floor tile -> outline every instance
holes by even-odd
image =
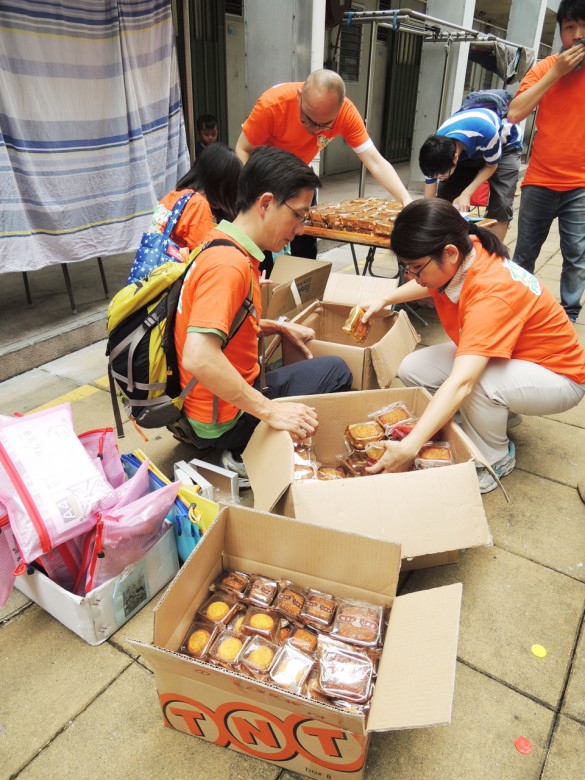
[[[0,699],[0,722],[3,726],[2,741],[2,771],[6,776],[15,772],[33,758],[38,749],[49,742],[95,699],[132,661],[127,656],[106,644],[96,648],[87,644],[36,605],[32,605],[26,611],[3,627],[0,633],[0,659],[11,659],[3,665],[2,695]],[[66,756],[62,755],[60,760],[65,762]]]
[[[153,674],[134,663],[81,713],[66,724],[66,728],[19,775],[19,780],[46,780],[53,777],[62,780],[94,780],[98,777],[137,780],[148,778],[204,778],[208,780],[226,780],[230,778],[253,778],[257,780],[275,780],[280,772],[279,768],[213,745],[203,740],[177,732],[164,726]]]
[[[553,707],[559,705],[583,608],[585,585],[499,548],[484,547],[466,551],[457,564],[413,572],[405,587],[407,592],[458,582],[463,582],[463,598],[458,653],[459,658],[473,667]],[[549,654],[542,660],[531,653],[532,644],[542,644]]]
[[[577,723],[567,718],[561,717],[556,727],[543,772],[541,776],[542,780],[581,780],[585,775],[585,725]]]

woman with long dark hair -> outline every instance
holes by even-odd
[[[195,193],[188,201],[171,235],[172,239],[181,247],[192,249],[202,243],[214,225],[224,219],[231,221],[236,216],[235,204],[238,180],[243,166],[232,148],[220,142],[215,142],[204,148],[187,174],[180,179],[175,189],[164,197],[154,213],[150,228],[150,232],[162,232],[173,208],[178,199],[190,190]]]
[[[575,329],[557,300],[535,277],[509,260],[507,249],[493,232],[465,220],[448,201],[423,199],[408,204],[397,217],[391,237],[391,247],[409,281],[368,307],[362,321],[390,306],[432,296],[439,318],[451,341],[419,350],[404,358],[398,375],[405,385],[426,387],[434,396],[411,433],[400,442],[387,441],[385,454],[371,471],[407,471],[420,448],[459,410],[462,427],[499,477],[507,476],[515,466],[515,448],[507,433],[509,415],[544,415],[562,412],[578,404],[585,393],[585,351],[579,343]],[[486,468],[477,468],[481,493],[488,493],[498,485]]]

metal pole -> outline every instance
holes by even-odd
[[[370,113],[372,97],[372,85],[374,66],[374,59],[377,34],[377,23],[375,20],[372,24],[367,74],[366,95],[366,100],[364,116],[364,120],[367,130],[367,125]],[[360,173],[359,197],[363,197],[365,191],[366,173],[366,169],[362,162]]]
[[[451,41],[449,38],[445,44],[445,60],[443,77],[442,81],[441,92],[438,116],[437,127],[441,125],[443,121],[445,95],[445,91],[448,75],[451,50]]]
[[[189,0],[183,0],[182,6],[183,14],[183,33],[185,60],[185,89],[184,94],[186,103],[184,112],[186,121],[186,125],[191,162],[195,160],[195,147],[196,143],[193,92],[191,45]]]

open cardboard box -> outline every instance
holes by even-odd
[[[317,338],[308,344],[314,356],[335,355],[344,359],[352,372],[354,390],[388,387],[396,375],[402,359],[416,347],[421,339],[404,311],[372,319],[371,331],[363,344],[358,343],[341,329],[352,307],[357,304],[366,304],[394,290],[398,284],[398,279],[364,277],[351,274],[331,273],[317,269],[300,276],[297,280],[283,282],[271,290],[263,287],[263,300],[271,301],[262,306],[269,320],[284,315],[315,330]],[[304,355],[285,338],[277,337],[266,342],[266,360],[270,363],[282,341],[282,353],[277,354],[285,366],[305,359]],[[305,263],[312,264],[320,262],[298,258],[288,258],[277,262],[271,278],[281,278],[294,270],[294,263],[299,262],[301,269]]]
[[[462,585],[457,584],[396,597],[400,563],[400,547],[393,543],[329,529],[241,507],[224,508],[165,593],[155,610],[153,645],[131,641],[153,669],[165,725],[304,775],[334,780],[363,778],[370,732],[447,724],[451,718]],[[221,570],[236,569],[290,579],[337,595],[392,607],[371,707],[368,716],[351,714],[185,656],[177,652],[194,615],[207,596],[208,589]]]
[[[91,645],[99,645],[115,632],[158,593],[176,574],[179,569],[179,564],[173,527],[169,524],[167,531],[140,560],[128,567],[120,574],[81,597],[64,589],[37,569],[31,574],[24,573],[16,578],[14,587],[36,603],[60,622]]]
[[[455,465],[403,473],[385,474],[328,481],[294,481],[293,442],[288,432],[270,429],[265,423],[259,423],[242,457],[254,490],[254,507],[336,529],[350,530],[379,539],[401,543],[403,559],[403,570],[455,562],[461,549],[488,544],[492,541],[479,489],[474,460],[479,454],[458,426],[449,423],[443,428],[457,461]],[[431,395],[421,387],[389,389],[318,395],[295,398],[318,410],[319,428],[313,439],[317,459],[324,465],[337,465],[337,455],[346,452],[344,433],[348,424],[367,421],[368,414],[390,403],[403,401],[415,416],[419,416],[430,401]]]
[[[351,305],[326,301],[317,301],[295,316],[293,322],[313,328],[317,336],[307,344],[314,357],[335,355],[342,358],[352,371],[352,390],[365,390],[388,387],[396,375],[403,358],[412,352],[420,339],[404,310],[371,319],[372,326],[365,340],[360,343],[342,329],[351,309]],[[283,365],[289,365],[306,358],[287,338],[282,340]]]

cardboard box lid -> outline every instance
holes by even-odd
[[[367,725],[367,732],[421,727],[450,723],[455,677],[462,585],[456,584],[397,597],[392,608],[382,656],[378,671],[378,678]],[[383,696],[375,695],[383,691]]]
[[[291,485],[296,516],[306,521],[333,528],[348,529],[383,540],[401,543],[403,557],[408,559],[424,555],[490,544],[492,539],[478,487],[474,463],[469,462],[449,467],[332,481],[308,481]]]
[[[364,276],[358,276],[353,274],[331,273],[327,282],[322,300],[328,302],[352,305],[370,303],[384,295],[391,293],[398,285],[398,279]]]
[[[385,388],[389,387],[393,380],[397,375],[400,364],[405,357],[413,351],[421,339],[404,310],[394,313],[395,319],[392,328],[384,338],[371,347],[371,355],[375,373],[380,387]]]
[[[331,272],[332,262],[283,255],[278,257],[270,277],[270,284],[261,286],[263,318],[274,319],[284,314],[290,316],[313,301],[322,298]]]
[[[409,558],[489,544],[492,539],[478,487],[474,462],[470,461],[449,467],[332,481],[308,481],[293,483],[293,443],[288,432],[272,430],[262,423],[256,428],[251,441],[254,456],[245,458],[246,467],[253,486],[255,508],[271,510],[289,487],[292,492],[295,516],[306,522],[340,530],[349,530],[383,540],[401,543],[403,558]],[[283,451],[289,453],[289,457],[283,457]]]

